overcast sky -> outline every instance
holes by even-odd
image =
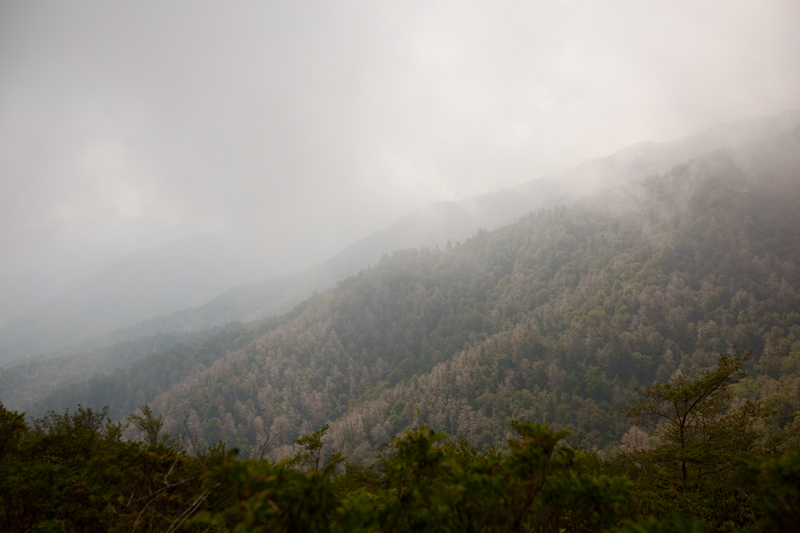
[[[38,286],[42,295],[87,275],[137,249],[196,233],[226,229],[260,235],[263,243],[303,261],[323,259],[348,243],[386,225],[415,207],[439,200],[460,199],[552,172],[640,141],[682,137],[718,123],[800,107],[800,1],[710,1],[342,2],[49,2],[4,0],[0,5],[0,258],[5,286]]]

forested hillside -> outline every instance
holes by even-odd
[[[683,2],[313,2],[49,2],[0,0],[0,524],[3,533],[800,533],[800,0]]]
[[[493,448],[482,451],[421,425],[392,439],[370,466],[351,461],[324,441],[328,425],[295,440],[296,453],[277,463],[261,457],[243,459],[220,443],[204,451],[186,452],[185,441],[163,432],[163,420],[146,407],[123,423],[106,422],[106,410],[76,409],[74,413],[51,413],[28,424],[23,416],[0,405],[0,510],[5,531],[16,532],[53,529],[87,532],[155,531],[257,532],[266,531],[352,532],[460,531],[562,533],[612,531],[616,533],[794,532],[800,504],[796,491],[800,477],[800,453],[753,444],[763,432],[753,428],[753,404],[747,403],[731,412],[744,426],[730,428],[728,415],[718,417],[730,407],[728,389],[742,375],[738,370],[747,356],[721,357],[719,366],[690,381],[672,380],[673,393],[699,399],[697,412],[708,429],[721,430],[736,447],[694,434],[688,447],[675,447],[675,441],[620,451],[610,458],[563,442],[569,430],[554,430],[545,424],[510,422],[513,434],[504,450]],[[121,438],[127,426],[139,431],[139,440]],[[688,459],[693,469],[690,477],[679,472]],[[670,439],[669,425],[659,435]],[[703,472],[711,475],[697,483]]]
[[[293,440],[331,421],[327,438],[352,459],[367,459],[393,435],[414,424],[415,416],[441,431],[462,436],[479,448],[505,441],[511,419],[542,421],[575,430],[571,438],[600,449],[617,446],[632,424],[618,412],[635,398],[635,389],[680,373],[689,376],[714,365],[718,354],[735,346],[755,353],[745,367],[751,376],[735,386],[740,398],[768,399],[779,413],[766,421],[769,432],[793,425],[800,398],[797,387],[800,364],[800,308],[796,265],[800,259],[800,182],[798,160],[800,135],[796,132],[736,156],[721,151],[701,156],[662,175],[633,183],[567,208],[541,210],[509,228],[479,234],[450,250],[412,249],[397,253],[309,301],[242,347],[220,341],[198,365],[186,349],[164,358],[155,353],[116,378],[102,378],[53,395],[39,409],[69,405],[132,405],[151,400],[172,433],[188,432],[203,448],[221,439],[247,453],[267,440],[274,459],[294,454]],[[159,397],[137,394],[143,388]],[[645,420],[641,433],[654,428]],[[158,375],[158,388],[148,384]]]
[[[73,383],[85,381],[91,376],[109,374],[120,367],[126,367],[149,354],[163,354],[180,346],[200,343],[207,338],[216,336],[222,332],[240,329],[247,326],[238,322],[224,326],[196,332],[180,332],[160,333],[153,336],[95,348],[48,358],[24,358],[0,369],[0,396],[7,408],[24,410],[50,393]],[[123,411],[117,417],[123,417],[128,413]]]
[[[95,345],[129,340],[171,331],[197,331],[238,321],[248,322],[266,319],[286,312],[313,293],[331,288],[340,280],[376,263],[382,256],[395,250],[423,246],[444,248],[448,240],[454,243],[470,237],[480,228],[492,230],[514,223],[533,210],[556,205],[570,205],[578,199],[648,176],[664,173],[674,166],[708,151],[724,149],[737,153],[751,145],[784,135],[800,125],[800,112],[794,111],[773,116],[752,118],[717,126],[685,138],[663,143],[641,143],[621,150],[610,156],[586,162],[571,168],[500,190],[459,201],[441,202],[418,209],[386,228],[375,232],[352,244],[324,263],[295,274],[244,284],[229,290],[204,304],[151,318],[111,332],[93,341]]]
[[[582,431],[591,446],[617,443],[630,425],[613,413],[629,402],[637,385],[667,380],[678,368],[687,375],[709,365],[733,344],[756,351],[751,381],[742,386],[750,396],[781,395],[785,410],[796,405],[795,377],[800,335],[795,264],[800,260],[797,173],[779,174],[780,165],[758,162],[771,178],[749,176],[724,152],[700,158],[669,173],[576,207],[539,212],[513,227],[478,235],[455,250],[399,252],[367,272],[343,282],[297,318],[174,387],[154,402],[174,432],[183,423],[209,443],[222,439],[245,448],[268,436],[278,448],[328,420],[335,421],[330,436],[348,453],[365,458],[388,437],[410,425],[415,410],[435,428],[463,435],[476,446],[502,441],[509,418],[542,420]]]
[[[383,253],[402,247],[426,245],[435,250],[474,234],[477,228],[494,228],[513,222],[530,210],[560,202],[571,203],[584,196],[654,174],[661,174],[676,164],[707,149],[729,147],[735,155],[746,151],[755,143],[768,143],[796,127],[800,117],[796,111],[780,115],[746,120],[716,127],[691,137],[666,143],[643,143],[623,150],[609,157],[588,162],[571,169],[510,188],[460,202],[444,202],[418,210],[385,229],[359,241],[325,263],[304,272],[261,282],[252,282],[232,289],[202,305],[155,317],[99,336],[47,356],[37,356],[38,361],[23,361],[0,369],[0,396],[10,407],[29,410],[34,403],[53,390],[95,376],[94,388],[104,381],[103,375],[119,368],[116,379],[122,379],[134,370],[121,367],[153,351],[131,348],[154,345],[150,338],[158,338],[158,351],[169,351],[175,343],[204,339],[220,327],[237,327],[236,322],[255,323],[286,312],[313,293],[334,286],[337,281],[377,262]],[[54,331],[38,328],[34,341],[41,342]],[[88,393],[87,382],[69,390],[79,390],[98,401],[100,396]],[[103,403],[111,403],[112,413],[122,416],[127,413],[115,410],[116,400],[108,397]],[[164,386],[170,386],[185,376],[176,376]],[[59,391],[54,397],[69,397],[69,391]],[[52,398],[41,404],[59,407]],[[138,367],[147,368],[149,363],[143,361]]]

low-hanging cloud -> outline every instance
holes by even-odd
[[[0,254],[9,272],[37,268],[58,287],[136,249],[194,233],[223,230],[255,236],[268,253],[294,256],[281,269],[319,260],[417,206],[434,201],[462,198],[536,177],[643,140],[664,140],[745,116],[779,112],[800,105],[800,4],[791,0],[762,3],[719,1],[707,2],[307,2],[116,2],[74,3],[4,2],[0,14]]]

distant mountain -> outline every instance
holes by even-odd
[[[571,169],[494,192],[456,202],[441,202],[416,210],[390,226],[358,241],[324,263],[301,273],[260,282],[252,282],[233,288],[202,305],[154,317],[118,330],[94,341],[94,345],[124,341],[170,331],[197,331],[238,321],[245,322],[257,321],[282,314],[316,291],[322,291],[334,286],[336,282],[378,262],[383,256],[395,250],[421,246],[446,248],[448,240],[453,244],[472,236],[480,229],[492,230],[515,222],[533,210],[560,204],[569,205],[578,199],[620,184],[663,173],[697,155],[721,148],[740,151],[753,144],[767,142],[795,129],[800,123],[800,111],[773,116],[749,119],[715,127],[693,136],[665,143],[642,143],[622,150],[611,156],[587,162]]]
[[[716,151],[701,155],[662,174],[622,184],[565,207],[538,210],[517,223],[492,232],[484,231],[448,250],[425,247],[399,251],[262,327],[217,335],[195,346],[149,355],[113,372],[56,391],[30,409],[34,413],[81,404],[96,407],[110,403],[118,416],[138,403],[151,402],[173,432],[187,431],[204,446],[222,439],[246,452],[269,436],[274,460],[291,453],[292,440],[329,422],[331,443],[355,460],[369,458],[388,438],[414,423],[414,417],[480,447],[504,440],[510,419],[535,420],[573,429],[586,446],[600,448],[618,442],[630,424],[615,413],[629,403],[636,387],[666,380],[678,370],[689,376],[714,364],[716,355],[737,346],[755,351],[746,369],[752,374],[734,390],[741,399],[768,400],[780,414],[766,420],[769,430],[799,424],[797,390],[800,364],[800,127],[791,132],[748,144],[736,152]]]
[[[223,235],[200,235],[137,252],[98,273],[95,277],[0,328],[0,365],[17,358],[55,351],[160,314],[201,304],[230,288],[263,275],[269,268],[246,257],[245,246]],[[93,343],[91,347],[109,343]]]
[[[235,323],[258,322],[284,313],[316,291],[325,291],[342,279],[376,263],[393,250],[424,246],[443,249],[469,237],[481,228],[492,230],[512,223],[536,208],[572,203],[577,199],[622,184],[664,172],[696,155],[719,148],[740,152],[753,145],[764,146],[800,125],[800,112],[789,112],[777,116],[749,119],[715,127],[694,136],[666,143],[643,143],[624,149],[609,157],[590,161],[560,173],[526,182],[513,187],[458,202],[442,202],[416,210],[392,225],[353,244],[326,262],[304,272],[265,281],[242,284],[208,300],[213,284],[195,294],[188,290],[190,284],[180,279],[176,286],[188,289],[170,302],[207,299],[204,304],[162,314],[155,313],[153,288],[162,288],[165,294],[179,290],[170,286],[174,278],[181,278],[179,265],[184,265],[189,279],[195,270],[186,263],[204,263],[200,260],[192,261],[169,248],[173,263],[158,261],[145,254],[139,260],[139,271],[127,266],[107,275],[93,285],[93,291],[85,291],[39,310],[0,330],[0,363],[22,353],[37,353],[45,345],[53,349],[68,342],[81,344],[58,353],[58,361],[66,362],[68,353],[81,360],[82,353],[113,345],[173,332],[200,332]],[[108,294],[123,293],[115,300],[129,307],[123,315],[115,311]],[[121,283],[125,276],[117,274],[130,270],[149,273],[134,278],[136,283]],[[217,254],[208,265],[235,263],[231,254]],[[151,316],[143,321],[122,325],[135,314]],[[58,364],[45,365],[52,372],[57,372]],[[87,340],[87,331],[94,331],[98,335]],[[151,286],[146,285],[153,278],[163,280]],[[65,384],[64,380],[49,379],[53,383]],[[124,326],[115,330],[110,323]]]
[[[46,358],[22,358],[0,369],[0,399],[7,408],[24,411],[32,404],[53,391],[75,382],[84,380],[91,376],[108,373],[119,367],[128,365],[150,354],[167,352],[177,345],[192,345],[203,341],[224,331],[233,331],[245,328],[245,324],[238,323],[202,331],[163,333],[153,336]]]

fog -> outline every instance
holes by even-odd
[[[414,208],[436,201],[461,199],[548,174],[644,140],[662,141],[685,136],[718,123],[800,108],[800,3],[790,0],[770,2],[496,2],[290,2],[228,3],[200,2],[54,3],[5,0],[0,7],[0,297],[2,323],[137,250],[208,231],[234,235],[259,258],[265,277],[320,262],[355,240],[385,226]]]

